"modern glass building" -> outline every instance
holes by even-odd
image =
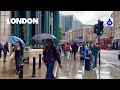
[[[84,25],[73,15],[65,15],[65,31],[71,30],[72,29],[73,30],[78,29]]]
[[[60,14],[60,29],[61,27],[64,33],[65,31],[65,18],[63,14]]]

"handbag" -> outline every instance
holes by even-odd
[[[11,60],[15,58],[15,52],[13,52],[10,57],[10,61]]]
[[[19,60],[19,66],[25,65],[24,64],[24,60],[23,62],[24,58],[25,57],[21,56],[19,58],[20,62]]]

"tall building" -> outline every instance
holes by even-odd
[[[114,23],[114,27],[115,33],[114,39],[118,39],[119,38],[120,40],[120,11],[113,11],[112,15]]]
[[[23,39],[27,46],[30,46],[31,44],[31,37],[37,34],[44,33],[51,33],[57,37],[58,38],[59,38],[59,11],[12,11],[12,18],[37,18],[39,19],[39,23],[37,24],[16,24],[12,25],[12,35],[14,35]],[[55,42],[53,43],[58,44],[59,42],[59,40],[58,39],[53,41]],[[52,18],[51,16],[52,14]]]
[[[72,29],[72,25],[73,15],[65,15],[65,32],[71,29]]]
[[[11,18],[11,12],[9,11],[0,11],[0,40],[2,43],[6,43],[4,42],[8,41],[8,36],[10,36],[11,31],[10,33],[11,29],[11,25],[9,24],[7,24],[7,20],[6,22],[7,18]]]
[[[74,15],[73,17],[72,26],[72,30],[81,28],[83,25]]]
[[[116,46],[120,46],[120,11],[113,11],[113,14],[112,12],[111,17],[113,18],[114,24],[113,22],[114,26],[113,24],[114,34],[114,41],[116,44]]]
[[[65,31],[71,30],[72,28],[72,30],[77,29],[78,29],[84,25],[73,15],[65,15]]]
[[[93,29],[93,25],[84,25],[84,26],[78,29],[72,31],[73,37],[73,39],[78,39],[78,36],[83,36],[83,40],[85,43],[90,42],[96,40],[96,36],[93,31],[95,31]]]
[[[9,41],[8,38],[11,34],[11,25],[9,24],[7,24],[7,18],[11,18],[11,11],[0,11],[0,41],[3,45],[4,44],[8,41]],[[10,51],[10,47],[11,45],[9,42],[9,50],[10,52],[7,54],[9,55],[11,51]]]
[[[113,38],[114,36],[114,31],[113,26],[109,27],[110,26],[106,26],[104,31],[105,35],[105,36]]]
[[[60,29],[61,27],[64,33],[65,31],[65,18],[63,14],[60,14]]]
[[[59,11],[0,11],[0,42],[4,44],[7,41],[9,41],[9,36],[12,35],[16,36],[20,38],[25,42],[26,46],[31,47],[31,37],[37,34],[46,33],[50,33],[56,36],[56,38],[59,38]],[[12,18],[38,18],[39,20],[38,24],[7,24],[7,18],[11,19]],[[54,41],[53,39],[54,44],[58,45],[59,43],[59,39],[55,39]],[[9,47],[10,49],[11,47],[11,42]]]

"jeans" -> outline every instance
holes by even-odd
[[[16,70],[19,71],[20,66],[19,66],[21,62],[19,59],[19,57],[16,57],[15,60]]]
[[[73,54],[74,52],[74,60],[76,57],[76,52],[74,50]]]
[[[66,51],[67,50],[63,50],[64,54],[64,56],[67,56]]]
[[[67,51],[67,59],[70,59],[70,51]]]
[[[48,64],[46,64],[47,70],[46,74],[46,78],[44,79],[56,79],[53,74],[54,66],[54,62]]]
[[[97,55],[92,55],[92,59],[93,67],[94,69],[97,65]]]

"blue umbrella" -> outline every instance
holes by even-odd
[[[23,48],[24,46],[25,48],[25,42],[24,44],[23,40],[18,37],[14,36],[9,36],[9,38],[10,42],[16,46],[17,44],[17,42],[21,42]]]

